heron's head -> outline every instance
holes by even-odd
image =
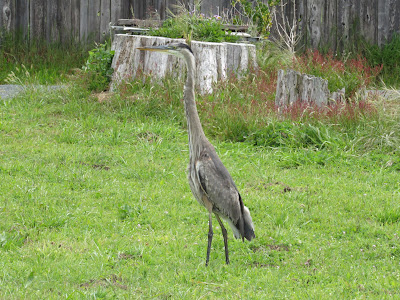
[[[184,53],[189,53],[193,55],[193,53],[191,49],[187,44],[181,43],[169,43],[171,44],[156,46],[148,46],[136,48],[139,50],[162,52],[179,57],[184,58]]]

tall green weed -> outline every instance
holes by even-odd
[[[86,48],[82,45],[72,41],[64,44],[56,43],[48,43],[45,41],[35,40],[29,41],[20,34],[16,33],[14,34],[3,34],[0,46],[0,84],[6,83],[6,79],[12,72],[19,78],[33,83],[42,84],[55,84],[66,80],[71,69],[76,68],[80,68],[83,64],[87,56]],[[30,76],[26,76],[28,70]]]
[[[276,76],[272,73],[258,71],[240,79],[233,77],[215,86],[213,94],[202,96],[197,94],[197,102],[200,118],[207,135],[223,140],[248,143],[252,145],[273,148],[308,149],[338,151],[368,151],[382,147],[377,143],[361,143],[363,139],[375,137],[378,141],[387,131],[395,130],[394,125],[383,116],[374,101],[352,101],[336,103],[323,108],[306,104],[296,104],[280,110],[274,106],[274,94],[276,83]],[[159,118],[173,119],[186,128],[186,120],[183,112],[182,93],[183,80],[170,78],[163,80],[162,87],[148,79],[143,82],[136,81],[121,87],[121,98],[130,101],[136,112]],[[382,127],[382,131],[373,132],[367,124],[378,124]],[[398,142],[392,139],[393,145],[398,145]]]
[[[339,58],[331,52],[324,55],[317,50],[308,50],[302,55],[297,56],[293,63],[293,67],[300,72],[312,75],[326,79],[328,82],[328,89],[332,92],[345,88],[346,96],[348,98],[354,96],[356,92],[363,88],[367,87],[372,83],[382,70],[382,65],[376,65],[373,67],[370,66],[367,59],[359,54],[353,58],[345,57]]]
[[[165,20],[160,28],[151,30],[148,35],[168,37],[169,38],[182,38],[186,39],[187,43],[190,44],[191,40],[210,42],[235,42],[239,40],[239,37],[234,35],[226,34],[224,27],[221,21],[221,17],[216,15],[212,17],[207,17],[202,13],[200,13],[200,7],[196,4],[192,10],[188,10],[184,5],[179,5],[177,15],[170,12],[170,16]]]
[[[89,51],[89,56],[83,68],[87,75],[86,80],[87,85],[90,90],[100,92],[108,89],[111,78],[113,73],[113,69],[111,67],[114,52],[111,48],[110,44],[106,41],[105,43],[101,44],[97,44],[95,48]]]
[[[381,46],[364,43],[363,53],[368,61],[372,67],[374,67],[382,65],[383,67],[382,71],[379,77],[379,79],[385,83],[385,85],[400,88],[400,34],[397,33],[393,35],[392,39],[387,43],[386,43]]]

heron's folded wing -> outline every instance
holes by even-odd
[[[216,154],[211,152],[203,151],[200,157],[196,162],[196,169],[201,186],[207,196],[209,201],[213,204],[215,211],[232,220],[236,224],[241,216],[241,210],[240,206],[239,193],[229,173]]]

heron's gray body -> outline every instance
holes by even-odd
[[[202,128],[196,107],[194,91],[194,81],[195,59],[191,52],[187,51],[182,54],[187,64],[188,73],[184,93],[184,102],[187,121],[189,141],[189,149],[190,159],[188,169],[188,178],[190,187],[193,194],[197,201],[208,209],[208,202],[212,203],[212,212],[216,214],[226,221],[227,221],[234,233],[235,238],[244,237],[250,241],[254,236],[254,230],[249,211],[243,204],[238,190],[231,176],[217,154],[213,146],[206,137]]]
[[[194,56],[191,49],[186,44],[171,44],[167,46],[139,48],[145,50],[164,51],[184,59],[187,65],[187,78],[184,91],[184,103],[188,129],[189,145],[189,155],[188,178],[190,187],[193,194],[197,201],[209,211],[209,226],[208,243],[206,265],[208,264],[212,238],[213,234],[212,227],[212,213],[214,213],[221,227],[224,239],[226,263],[229,263],[228,247],[227,242],[227,232],[220,219],[221,218],[229,224],[233,231],[235,237],[250,240],[255,237],[254,232],[254,228],[248,208],[244,206],[241,197],[235,184],[231,176],[219,158],[213,146],[206,137],[202,128],[196,107],[194,89],[194,73],[196,68]]]

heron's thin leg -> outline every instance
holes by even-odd
[[[212,240],[213,236],[212,223],[212,214],[213,213],[209,212],[209,224],[208,241],[207,255],[206,260],[206,266],[208,266],[209,259],[211,247]]]
[[[219,223],[221,227],[222,233],[223,234],[225,250],[226,264],[228,264],[230,263],[229,258],[228,246],[227,237],[227,231],[222,222],[220,218],[217,214],[215,214],[216,218]]]

